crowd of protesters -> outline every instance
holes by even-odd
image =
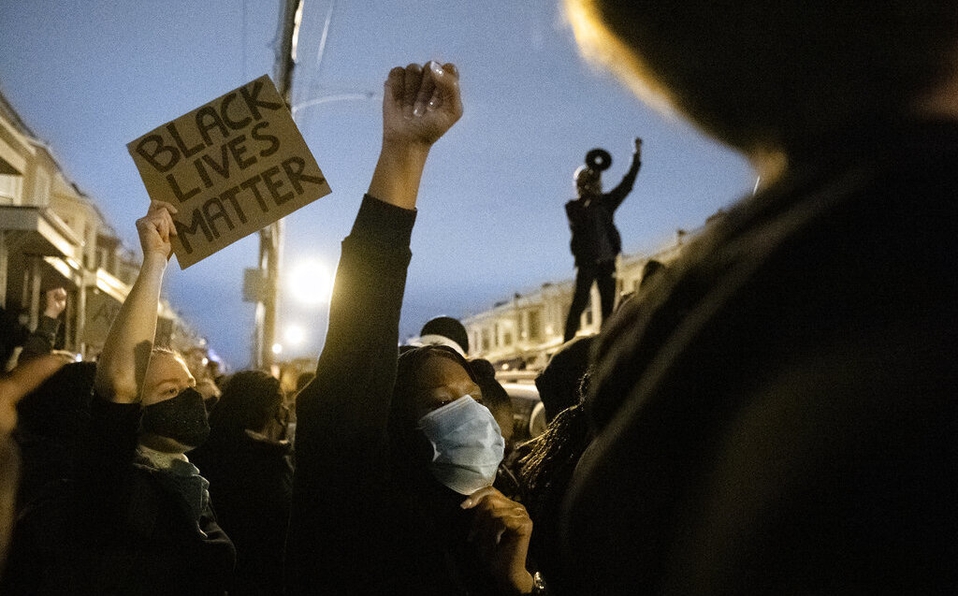
[[[432,62],[393,68],[384,85],[382,150],[350,234],[343,241],[323,354],[293,396],[266,372],[242,371],[223,379],[199,376],[182,355],[154,344],[158,296],[171,251],[175,206],[154,200],[137,224],[144,262],[95,362],[77,362],[51,349],[65,294],[52,288],[40,325],[30,337],[2,343],[5,363],[13,343],[25,344],[17,365],[0,377],[0,586],[3,594],[788,594],[958,593],[958,366],[958,253],[954,228],[958,173],[958,11],[947,1],[732,3],[717,12],[712,3],[566,0],[566,10],[584,53],[611,68],[641,96],[653,95],[711,135],[746,154],[761,174],[764,186],[707,229],[669,266],[648,267],[647,280],[604,321],[600,335],[574,338],[562,346],[536,381],[548,426],[529,441],[515,443],[511,405],[489,362],[469,357],[468,337],[454,319],[439,317],[425,326],[418,345],[399,347],[398,330],[421,177],[430,151],[463,114],[457,66]]]

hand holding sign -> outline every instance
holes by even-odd
[[[168,260],[172,254],[171,236],[176,236],[176,231],[173,216],[178,212],[173,205],[162,201],[151,201],[147,214],[135,222],[145,261],[150,255],[157,254],[161,255]]]
[[[255,232],[331,191],[270,78],[265,75],[129,143],[128,147],[151,198],[176,206],[171,246],[182,269],[250,234]]]

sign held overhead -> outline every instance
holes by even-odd
[[[173,249],[182,270],[232,243],[263,228],[332,191],[270,78],[264,75],[140,137],[127,145],[151,199],[169,202],[179,209],[174,218],[177,234],[172,239]]]

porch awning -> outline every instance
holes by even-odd
[[[37,206],[3,205],[0,209],[0,231],[22,233],[21,237],[17,239],[15,249],[22,254],[76,258],[84,241],[56,215],[51,210]]]

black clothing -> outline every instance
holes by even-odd
[[[344,240],[330,310],[327,337],[314,379],[297,396],[296,462],[287,554],[289,591],[292,595],[327,593],[358,594],[485,594],[489,580],[478,568],[478,555],[466,540],[473,514],[458,507],[465,498],[435,481],[423,465],[397,470],[397,461],[409,461],[409,454],[392,452],[389,425],[392,395],[397,371],[399,317],[410,253],[409,244],[416,213],[365,197],[349,237]],[[425,449],[431,448],[422,436]]]
[[[958,592],[958,465],[958,311],[958,212],[958,122],[873,126],[857,138],[842,137],[820,151],[815,162],[795,165],[783,179],[714,223],[640,302],[627,305],[602,333],[596,361],[598,368],[587,403],[597,437],[579,461],[565,506],[565,561],[582,594],[941,594]]]
[[[29,334],[29,330],[19,322],[18,318],[14,312],[9,311],[0,305],[0,370],[6,373],[6,367],[16,347],[22,346]]]
[[[136,456],[137,436],[141,411],[139,404],[116,404],[94,396],[89,405],[89,443],[75,478],[66,478],[27,504],[18,521],[3,583],[3,594],[74,594],[159,595],[177,594],[211,596],[225,594],[231,582],[235,555],[233,545],[217,524],[208,502],[198,509],[195,497],[195,483],[186,475],[157,470]]]
[[[18,493],[18,512],[51,491],[55,491],[63,482],[76,480],[87,467],[91,442],[90,411],[96,364],[92,362],[67,363],[17,404],[18,419],[14,434],[22,456],[21,478]]]
[[[571,231],[570,249],[574,256],[577,273],[574,296],[567,317],[565,328],[564,341],[572,339],[579,327],[579,319],[588,301],[593,281],[597,283],[600,294],[603,322],[611,315],[615,300],[615,260],[621,251],[621,237],[614,223],[614,213],[633,188],[641,163],[637,154],[633,154],[633,159],[629,169],[619,184],[611,191],[596,196],[586,195],[566,203],[565,208]]]
[[[529,550],[529,558],[535,561],[539,572],[543,575],[547,584],[557,590],[569,584],[565,577],[566,569],[561,557],[561,505],[579,458],[592,439],[583,405],[577,404],[559,412],[549,424],[546,431],[520,447],[523,453],[516,467],[523,491],[523,502],[534,525]]]
[[[574,338],[579,328],[580,318],[589,301],[593,282],[597,285],[600,297],[600,305],[603,321],[607,320],[614,308],[616,281],[615,276],[616,264],[614,259],[597,263],[580,265],[577,269],[573,297],[567,316],[563,341],[568,342]]]
[[[210,482],[209,488],[211,499],[216,507],[217,521],[233,542],[237,552],[236,578],[229,596],[277,594],[282,589],[283,575],[283,556],[292,489],[292,450],[289,441],[272,441],[263,436],[244,433],[238,437],[218,437],[215,429],[209,440],[188,455],[190,459]]]
[[[60,328],[60,320],[43,315],[41,315],[38,322],[37,328],[26,338],[21,352],[18,358],[18,362],[23,362],[31,358],[49,353],[54,349],[58,332]]]

